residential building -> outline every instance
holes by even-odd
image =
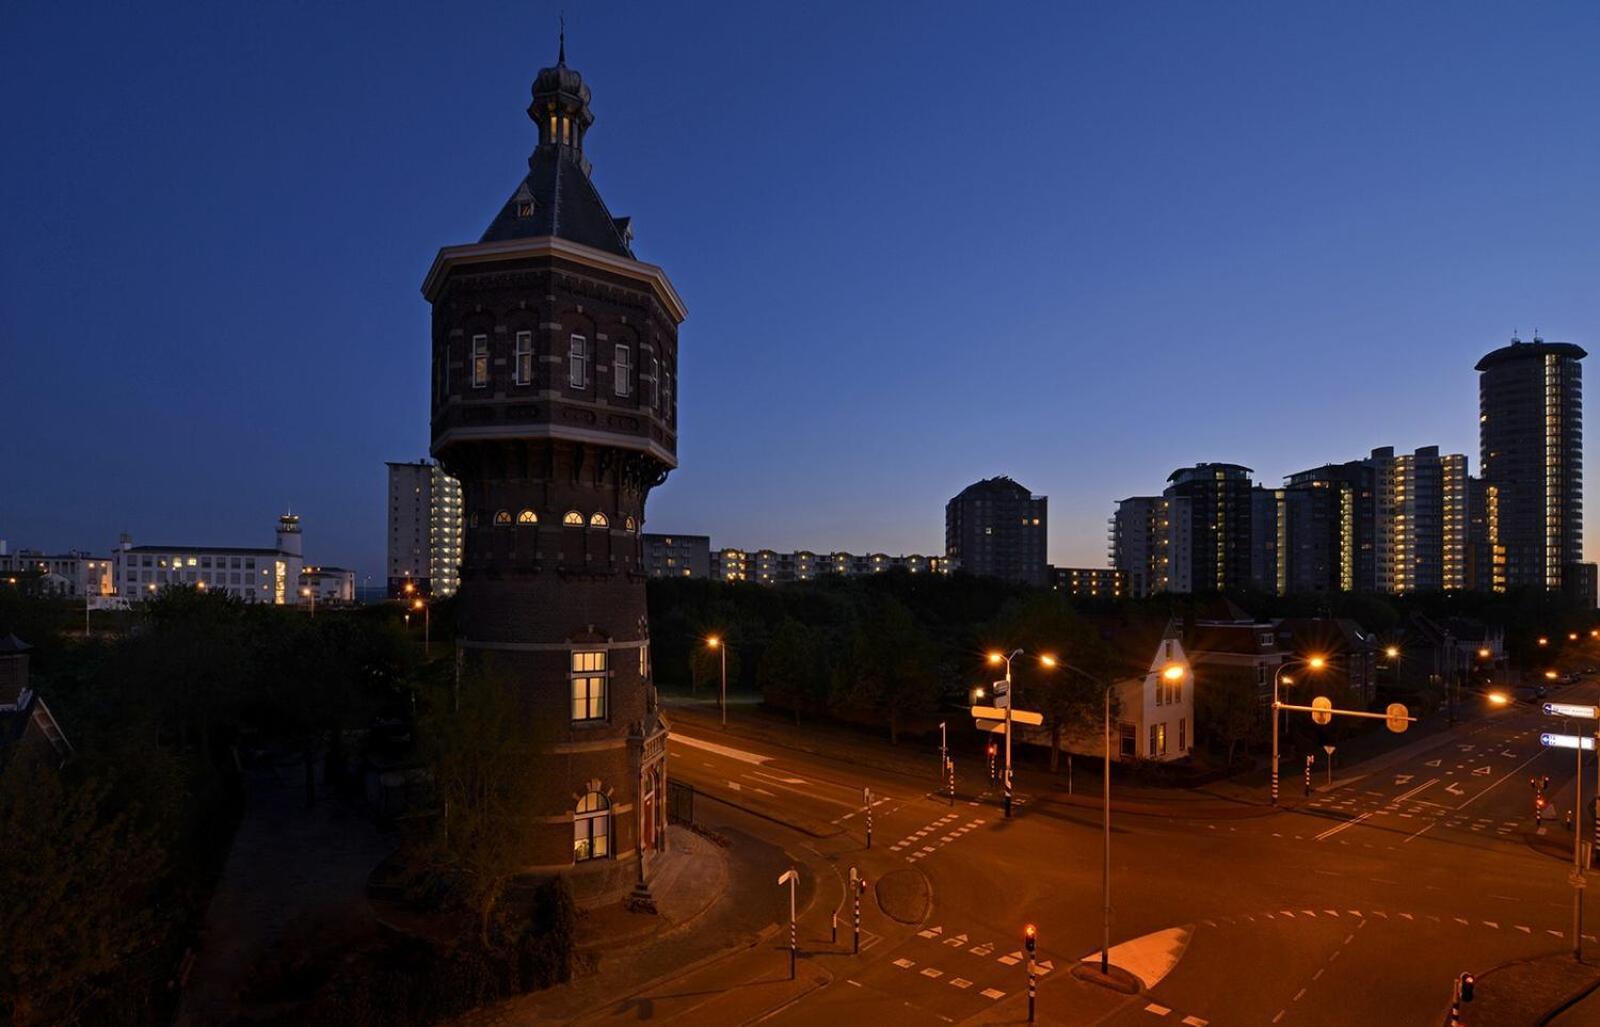
[[[1375,448],[1366,462],[1372,468],[1384,518],[1380,517],[1382,557],[1378,563],[1377,587],[1383,591],[1401,594],[1436,591],[1456,591],[1466,588],[1470,499],[1467,457],[1459,454],[1441,455],[1437,446],[1430,446],[1397,456],[1392,447]]]
[[[1468,477],[1466,497],[1466,540],[1464,558],[1464,588],[1469,591],[1487,592],[1504,590],[1504,549],[1492,543],[1491,536],[1495,531],[1492,514],[1490,490],[1480,477]]]
[[[11,553],[0,552],[0,575],[32,578],[34,588],[41,592],[64,597],[79,598],[115,595],[111,559],[76,550],[63,554],[48,554],[41,551],[23,548]]]
[[[673,577],[688,577],[705,578],[711,575],[710,537],[702,535],[675,535],[644,533],[643,538],[646,573],[652,578]]]
[[[1480,467],[1492,508],[1490,545],[1504,552],[1504,587],[1561,590],[1582,557],[1582,412],[1581,363],[1587,351],[1570,343],[1544,341],[1536,335],[1530,344],[1513,337],[1510,344],[1486,355],[1475,365],[1480,374]]]
[[[1566,584],[1566,588],[1579,604],[1586,609],[1593,609],[1600,605],[1600,578],[1597,578],[1597,565],[1593,563],[1580,563],[1570,565],[1571,575]]]
[[[1169,477],[1164,496],[1170,502],[1169,590],[1175,592],[1204,592],[1246,587],[1251,579],[1252,470],[1237,464],[1203,463],[1175,470]]]
[[[844,577],[865,575],[901,570],[911,573],[948,573],[946,562],[940,558],[914,554],[890,555],[882,553],[856,554],[841,551],[824,554],[805,550],[781,552],[769,549],[749,550],[725,547],[709,553],[709,573],[713,579],[723,581],[748,581],[765,584],[813,580],[832,575]]]
[[[946,504],[946,558],[953,568],[972,575],[993,577],[1012,582],[1040,586],[1047,586],[1047,497],[1036,495],[1009,477],[1001,476],[973,483]]]
[[[1170,762],[1190,757],[1194,743],[1194,703],[1195,673],[1175,623],[1167,621],[1094,620],[1095,626],[1123,652],[1130,654],[1129,668],[1111,683],[1116,695],[1117,721],[1113,727],[1114,755],[1120,761]],[[1104,752],[1103,724],[1095,717],[1092,723],[1061,733],[1060,744],[1063,751],[1082,755],[1099,756]],[[1027,732],[1026,740],[1050,744],[1048,726]],[[1181,676],[1170,678],[1164,672],[1170,667],[1182,668]]]
[[[1053,588],[1071,598],[1080,599],[1119,599],[1125,595],[1124,572],[1117,568],[1092,568],[1052,567],[1050,569]]]
[[[1287,547],[1281,555],[1286,566],[1284,576],[1287,592],[1373,591],[1376,587],[1375,547],[1376,513],[1373,467],[1365,461],[1353,461],[1341,464],[1330,464],[1288,475],[1282,501],[1287,515]]]
[[[1250,588],[1274,594],[1285,594],[1289,588],[1288,570],[1289,524],[1287,492],[1283,489],[1254,485],[1251,492],[1251,555]]]
[[[1169,591],[1172,538],[1169,500],[1160,496],[1138,496],[1120,500],[1110,523],[1110,565],[1122,574],[1124,587],[1131,597],[1144,597]]]
[[[0,636],[0,780],[12,769],[28,769],[41,765],[60,767],[73,753],[72,746],[43,699],[30,686],[28,656],[31,646],[12,635]]]
[[[210,591],[217,591],[247,602],[280,605],[297,604],[303,563],[300,521],[298,515],[286,514],[279,518],[274,547],[247,547],[179,545],[134,545],[130,535],[124,534],[112,555],[112,577],[118,595],[129,602],[150,597],[168,585],[187,585]]]
[[[430,460],[411,462],[389,462],[387,583],[390,597],[401,596],[407,584],[426,595],[449,596],[459,587],[459,568],[462,554],[463,512],[460,482]]]
[[[1253,688],[1264,721],[1270,708],[1273,678],[1290,654],[1281,644],[1274,624],[1254,621],[1239,610],[1235,616],[1216,619],[1201,619],[1185,624],[1181,635],[1188,657],[1204,687],[1237,682]]]
[[[1273,623],[1278,648],[1290,654],[1289,658],[1296,663],[1304,663],[1314,656],[1324,657],[1327,666],[1316,674],[1316,683],[1329,687],[1341,684],[1348,686],[1354,698],[1365,707],[1371,705],[1376,695],[1376,670],[1379,647],[1376,637],[1366,632],[1356,621],[1346,618],[1317,617],[1313,618],[1283,618]]]
[[[308,606],[314,600],[316,604],[352,604],[356,601],[355,571],[348,569],[329,566],[305,566],[300,573],[299,602]]]
[[[556,63],[537,72],[528,109],[539,138],[522,176],[478,242],[441,248],[421,286],[431,310],[431,454],[460,485],[466,519],[456,609],[457,648],[462,672],[504,682],[515,714],[542,750],[538,783],[515,813],[536,827],[519,853],[526,875],[566,877],[581,907],[614,901],[631,887],[647,902],[649,873],[666,840],[667,724],[658,707],[651,669],[642,539],[648,493],[676,467],[678,343],[686,310],[665,271],[634,256],[630,219],[611,216],[592,179],[584,141],[593,121],[588,84],[564,61],[564,45]]]

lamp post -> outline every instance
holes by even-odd
[[[1012,761],[1012,711],[1016,698],[1012,682],[1012,660],[1025,652],[1018,647],[1005,655],[997,651],[989,653],[988,660],[991,665],[1005,664],[1006,698],[1004,728],[1005,743],[1003,768],[1004,782],[1004,817],[1008,819],[1012,816],[1013,794]],[[1055,657],[1042,654],[1039,659],[1042,666],[1053,669],[1056,665]]]
[[[1319,655],[1313,655],[1302,660],[1286,661],[1280,664],[1274,673],[1273,682],[1272,711],[1272,748],[1270,802],[1274,806],[1278,805],[1279,791],[1279,728],[1280,708],[1279,689],[1283,671],[1292,666],[1304,666],[1313,671],[1321,671],[1326,665],[1326,659]],[[1289,683],[1293,685],[1293,680],[1289,678]]]
[[[301,589],[301,595],[308,598],[309,602],[309,615],[314,618],[316,605],[316,595],[314,589],[307,587]]]
[[[721,637],[714,635],[706,639],[708,647],[719,651],[721,676],[720,695],[721,725],[725,730],[727,723],[726,712],[726,647]]]
[[[413,600],[412,609],[423,611],[425,627],[425,658],[429,655],[431,647],[430,643],[431,617],[431,611],[429,605],[422,598]]]

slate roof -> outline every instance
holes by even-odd
[[[529,159],[529,173],[519,184],[479,241],[486,242],[553,236],[629,259],[634,257],[622,230],[628,219],[614,219],[589,177],[577,162],[570,148],[541,144]],[[528,197],[534,202],[531,216],[517,217],[519,206]]]

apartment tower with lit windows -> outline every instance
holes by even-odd
[[[1536,336],[1530,344],[1517,339],[1483,357],[1475,367],[1480,373],[1480,436],[1484,518],[1491,534],[1487,544],[1493,564],[1492,581],[1494,589],[1526,587],[1560,590],[1575,586],[1582,549],[1582,421],[1581,362],[1587,351],[1571,343],[1547,342]]]
[[[651,676],[641,528],[648,494],[676,465],[675,369],[683,304],[663,270],[634,258],[630,219],[612,216],[593,184],[583,142],[592,122],[589,86],[564,62],[564,43],[557,63],[537,73],[528,112],[539,133],[527,170],[478,243],[440,249],[422,288],[432,307],[432,453],[460,485],[466,521],[458,600],[458,647],[463,673],[484,673],[510,690],[541,755],[539,808],[527,811],[543,828],[526,859],[528,873],[568,875],[581,902],[592,902],[645,882],[648,863],[665,842],[666,724],[657,707]]]

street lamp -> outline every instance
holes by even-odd
[[[1537,640],[1537,644],[1542,647],[1548,646],[1549,642],[1548,638],[1544,636],[1540,636]]]
[[[316,597],[315,592],[312,588],[305,587],[300,590],[301,596],[308,598],[310,606],[310,616],[314,618],[315,614]]]
[[[1012,662],[1015,657],[1022,655],[1024,651],[1019,648],[1005,654],[992,650],[988,655],[989,664],[998,666],[1003,663],[1005,667],[1006,697],[1004,728],[1005,741],[1004,760],[1004,817],[1008,819],[1012,816],[1013,783],[1012,778],[1012,710],[1015,704],[1016,696],[1012,684]],[[1054,655],[1039,655],[1039,663],[1046,668],[1053,668],[1058,665]]]
[[[727,725],[726,710],[726,647],[719,636],[713,635],[706,639],[708,647],[719,651],[721,676],[720,696],[721,718],[722,727],[725,729]]]
[[[1272,714],[1272,747],[1270,799],[1273,806],[1278,805],[1279,787],[1279,727],[1280,709],[1279,688],[1284,670],[1292,666],[1304,666],[1310,671],[1319,672],[1325,668],[1327,663],[1326,658],[1320,655],[1312,655],[1301,660],[1281,662],[1274,674],[1273,683]],[[1293,684],[1293,679],[1287,679],[1289,684]]]
[[[430,634],[431,630],[431,608],[422,598],[416,598],[412,604],[412,609],[423,612],[425,625],[425,658],[429,655],[431,648]]]

